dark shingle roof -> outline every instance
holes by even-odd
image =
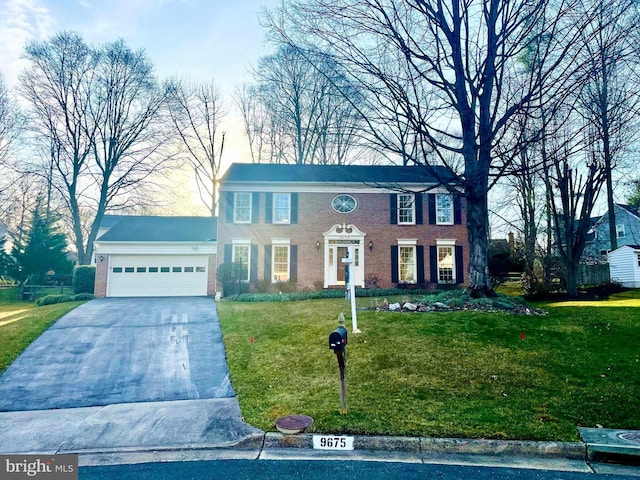
[[[217,237],[217,217],[173,217],[151,216],[123,216],[106,232],[97,241],[170,242],[196,242],[215,241]],[[103,221],[101,226],[108,226],[115,216],[105,216],[107,224]]]
[[[389,166],[339,165],[299,165],[277,164],[251,164],[233,163],[223,177],[220,183],[231,182],[307,182],[311,183],[322,182],[388,184],[406,183],[410,184],[423,183],[439,183],[430,169],[423,166]],[[444,166],[430,167],[436,169],[440,177],[449,182],[454,182],[454,176]]]
[[[619,207],[625,210],[633,215],[637,217],[639,216],[639,212],[637,208],[629,205],[621,204],[615,204]]]

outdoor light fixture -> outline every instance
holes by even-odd
[[[369,249],[372,250],[373,248],[373,244],[371,240],[369,243]]]
[[[101,254],[99,258],[100,262],[103,262],[104,258]]]
[[[319,250],[320,248],[320,243],[318,240],[316,243],[316,249]]]

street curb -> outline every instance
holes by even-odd
[[[541,456],[574,460],[587,460],[586,444],[579,442],[567,442],[500,440],[416,437],[370,436],[355,435],[353,444],[354,450],[381,451],[393,451],[427,455],[432,454],[463,454],[509,456],[537,457]],[[284,448],[289,449],[313,449],[313,434],[307,434],[289,435],[271,432],[266,432],[264,440],[264,449]]]

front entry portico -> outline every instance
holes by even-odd
[[[324,239],[324,288],[327,288],[345,285],[345,265],[341,259],[348,257],[354,259],[354,284],[358,287],[364,287],[364,238],[366,234],[353,225],[335,225],[328,231],[323,233]]]

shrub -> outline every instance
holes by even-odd
[[[83,301],[90,300],[95,298],[93,294],[85,293],[79,293],[81,294],[71,295],[62,294],[52,295],[47,295],[36,300],[36,306],[42,306],[55,304],[74,301]]]
[[[94,292],[96,268],[97,267],[88,265],[75,266],[73,278],[74,293],[79,294],[87,293],[92,295]]]
[[[41,306],[56,304],[66,302],[73,301],[73,295],[57,294],[59,295],[47,295],[38,299],[36,302],[36,305]]]
[[[91,300],[95,298],[94,294],[88,293],[80,293],[73,296],[73,301],[82,301]]]
[[[245,281],[246,277],[246,271],[241,263],[223,263],[218,268],[217,273],[217,277],[223,286],[223,296],[227,297],[235,295],[243,294],[249,291],[249,284]]]

